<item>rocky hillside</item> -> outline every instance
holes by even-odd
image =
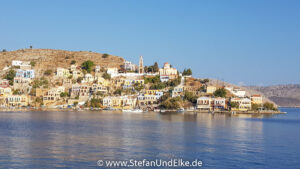
[[[68,51],[64,50],[44,49],[20,49],[20,50],[4,52],[0,52],[0,70],[10,65],[11,65],[12,60],[32,61],[36,62],[35,68],[37,76],[41,76],[45,70],[50,69],[54,71],[58,67],[68,68],[72,60],[75,60],[78,65],[87,60],[92,60],[96,65],[100,65],[102,67],[120,67],[120,65],[124,63],[124,59],[120,57],[116,56],[108,55],[107,57],[100,53],[91,52],[85,51]]]
[[[247,87],[254,90],[256,90],[262,93],[271,100],[275,102],[278,105],[282,107],[300,107],[300,86],[299,84],[295,85],[296,84],[292,84],[288,85],[283,85],[265,86],[261,87],[259,86],[253,86]]]

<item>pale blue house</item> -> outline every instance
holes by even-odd
[[[18,69],[16,72],[16,77],[31,78],[32,80],[35,76],[35,74],[34,70],[26,70]]]

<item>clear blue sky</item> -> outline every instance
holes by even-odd
[[[157,61],[161,67],[166,60],[181,71],[185,68],[192,68],[194,76],[204,78],[216,78],[237,84],[242,83],[248,85],[262,85],[296,83],[300,83],[300,0],[281,1],[273,0],[222,0],[218,1],[210,0],[183,0],[179,1],[173,0],[109,0],[103,1],[97,0],[93,1],[83,0],[79,1],[73,0],[29,1],[17,1],[7,0],[1,1],[0,16],[0,49],[14,50],[21,48],[28,48],[31,44],[35,48],[49,48],[79,51],[80,50],[93,51],[121,56],[136,63],[140,55],[144,55],[144,64],[149,65]]]

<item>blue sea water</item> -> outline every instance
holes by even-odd
[[[300,109],[289,108],[280,110],[289,113],[285,114],[264,116],[212,114],[200,113],[196,115],[188,114],[161,114],[157,113],[131,114],[126,114],[111,112],[97,112],[93,111],[79,112],[0,112],[0,168],[100,168],[97,164],[97,160],[126,160],[133,159],[140,160],[145,159],[149,160],[160,159],[167,160],[180,158],[188,161],[201,160],[203,164],[202,168],[300,168]]]

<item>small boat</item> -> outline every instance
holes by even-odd
[[[186,110],[183,108],[178,109],[176,112],[178,113],[182,113]]]
[[[162,113],[166,112],[166,110],[162,109],[159,111]]]
[[[131,113],[143,113],[143,110],[141,109],[123,109],[122,112]]]
[[[107,108],[102,109],[104,110],[111,111],[115,111],[116,109],[111,107],[107,107]]]

